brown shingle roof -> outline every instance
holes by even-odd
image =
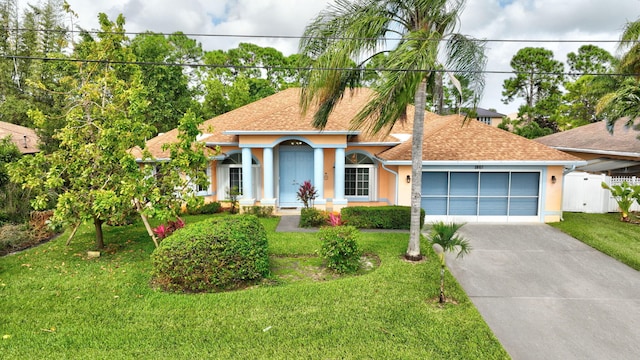
[[[459,114],[443,117],[429,112],[425,117],[425,135],[423,160],[464,161],[498,161],[502,160],[525,161],[579,161],[580,159],[511,133],[474,121],[468,121],[462,127],[463,119]],[[320,131],[312,127],[313,109],[303,116],[299,108],[300,89],[291,88],[206,121],[201,127],[204,134],[200,140],[213,144],[238,143],[238,134],[256,133],[284,133],[312,134]],[[383,134],[371,137],[364,128],[358,135],[351,138],[348,142],[373,143],[387,142],[390,149],[378,155],[385,160],[411,160],[411,139],[396,146],[401,141],[393,134],[411,134],[414,108],[410,106],[407,111],[407,122],[397,122],[389,135]],[[350,122],[371,97],[372,91],[368,89],[358,89],[350,93],[347,93],[330,116],[324,132],[344,132],[346,136],[351,131]],[[164,143],[176,141],[177,129],[147,141],[147,146],[155,158],[167,158],[169,153],[161,149]],[[140,159],[141,149],[134,149],[133,153]]]
[[[573,129],[534,139],[538,142],[555,148],[566,149],[573,149],[577,152],[587,152],[591,153],[608,152],[632,154],[634,153],[640,155],[640,142],[637,138],[640,132],[625,127],[626,119],[620,119],[615,124],[613,134],[609,133],[606,128],[606,122],[603,121],[586,125]]]
[[[23,154],[30,154],[39,152],[38,143],[38,138],[34,130],[29,128],[10,123],[0,121],[0,139],[10,136],[13,142]]]
[[[577,157],[564,153],[506,131],[475,121],[468,120],[465,122],[463,116],[453,115],[443,117],[429,113],[425,120],[425,126],[423,148],[423,161],[553,161],[566,162],[581,161]],[[411,160],[411,140],[381,153],[379,157],[384,160]]]
[[[302,114],[299,106],[300,88],[290,88],[213,118],[204,122],[200,127],[203,133],[199,140],[204,142],[218,144],[238,143],[237,133],[294,133],[304,134],[319,133],[320,131],[312,126],[312,121],[314,112],[311,108],[306,114]],[[358,131],[350,128],[350,123],[357,113],[368,101],[373,92],[369,89],[361,88],[346,93],[329,117],[326,127],[321,131],[328,132],[335,132],[354,133]],[[178,133],[175,129],[147,141],[147,147],[155,158],[165,158],[169,156],[168,151],[163,151],[162,146],[166,143],[176,142]],[[366,142],[380,142],[397,143],[399,139],[383,134],[374,137],[362,131],[351,141]],[[410,122],[396,124],[392,133],[411,133],[411,127]],[[142,151],[137,148],[131,151],[138,158],[142,158]]]

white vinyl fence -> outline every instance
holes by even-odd
[[[571,172],[564,177],[563,197],[563,211],[573,212],[598,213],[617,212],[618,208],[617,203],[608,190],[602,188],[601,184],[603,181],[610,185],[618,185],[625,181],[633,185],[640,185],[640,178],[634,177],[612,177],[604,175],[599,175],[582,172]],[[640,207],[636,202],[631,206],[631,211],[640,211]]]

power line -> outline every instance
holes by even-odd
[[[386,68],[367,68],[345,67],[326,67],[320,68],[292,66],[243,65],[215,64],[193,63],[160,62],[138,61],[117,61],[97,59],[60,58],[50,57],[30,56],[0,55],[0,59],[11,60],[27,60],[67,62],[80,63],[94,63],[101,64],[151,66],[181,67],[185,68],[236,69],[248,70],[250,69],[265,70],[294,71],[336,71],[393,72],[429,72],[483,74],[533,74],[529,71],[498,70],[464,71],[416,69]],[[584,75],[603,76],[630,77],[640,77],[640,74],[618,73],[585,73],[563,72],[534,72],[535,75],[568,76],[580,76]]]
[[[263,35],[241,34],[222,34],[200,33],[181,33],[179,34],[189,37],[239,38],[274,39],[287,39],[291,40],[312,39],[343,40],[377,40],[396,41],[401,38],[391,37],[364,38],[354,37],[323,37],[292,35]],[[146,31],[142,32],[131,32],[133,31],[118,32],[95,30],[79,30],[57,29],[39,29],[15,28],[1,27],[2,31],[11,32],[28,32],[26,31],[38,32],[82,34],[82,33],[97,34],[111,34],[136,35],[157,35],[166,36],[175,35],[177,32],[171,33]],[[591,39],[587,40],[583,39],[487,39],[473,38],[470,40],[479,42],[514,43],[613,43],[620,43],[619,39],[614,40],[610,39]],[[443,42],[447,39],[422,39],[425,41],[434,41]],[[637,41],[630,41],[630,43],[637,43]]]

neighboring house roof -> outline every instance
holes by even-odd
[[[318,130],[311,125],[315,108],[310,110],[305,114],[301,114],[299,105],[300,89],[291,88],[244,106],[206,121],[201,127],[203,134],[198,139],[210,145],[237,145],[239,135],[273,135],[345,134],[349,136],[348,143],[386,145],[390,149],[379,154],[379,158],[384,161],[396,161],[403,163],[411,160],[411,138],[414,109],[411,105],[407,108],[407,121],[398,121],[389,134],[371,135],[364,129],[360,130],[351,128],[351,121],[370,99],[373,93],[370,89],[358,89],[347,94],[336,106],[323,130]],[[464,121],[464,117],[459,115],[441,116],[428,112],[425,116],[425,135],[423,157],[425,161],[507,162],[511,161],[519,163],[526,162],[568,164],[582,161],[580,159],[511,133],[474,121]],[[175,142],[178,136],[175,129],[148,141],[147,146],[153,156],[158,159],[168,158],[168,152],[161,149],[163,144]],[[133,154],[141,159],[141,149],[134,149]]]
[[[23,154],[31,154],[39,152],[38,143],[38,138],[34,130],[29,128],[14,124],[0,121],[0,139],[10,136],[12,141]]]
[[[476,108],[476,117],[481,117],[500,118],[507,116],[498,112],[482,108]]]
[[[626,119],[622,118],[614,124],[613,134],[609,132],[605,121],[598,122],[535,139],[536,141],[559,150],[569,152],[577,155],[584,154],[585,158],[589,159],[587,165],[579,166],[577,170],[592,172],[631,173],[640,173],[640,141],[638,137],[640,132],[625,126]]]
[[[608,133],[605,121],[598,122],[582,126],[569,130],[534,139],[538,142],[564,151],[591,153],[596,154],[640,157],[640,140],[638,140],[639,132],[625,126],[626,120],[621,119],[615,123],[613,133]]]
[[[430,113],[425,120],[425,124],[423,148],[423,161],[480,162],[509,162],[520,163],[525,162],[556,163],[560,164],[576,162],[580,162],[579,158],[551,148],[506,131],[475,121],[465,121],[464,116],[452,115],[443,117]],[[381,159],[391,161],[411,161],[411,142],[408,141],[378,155]]]

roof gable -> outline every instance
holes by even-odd
[[[557,161],[564,162],[581,161],[578,158],[509,132],[475,121],[471,121],[459,115],[441,116],[433,114],[428,114],[425,120],[425,125],[422,161]],[[380,159],[394,161],[406,161],[411,160],[411,140],[379,154]]]

